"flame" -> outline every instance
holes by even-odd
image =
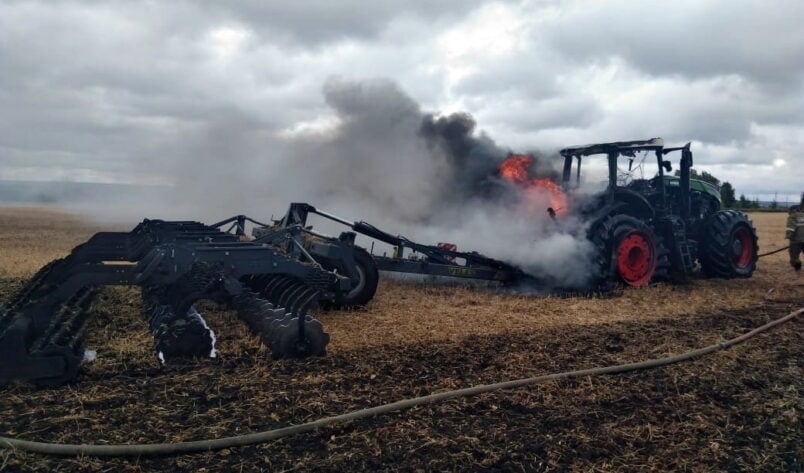
[[[525,184],[528,179],[528,168],[534,163],[534,158],[529,155],[510,155],[499,167],[500,176],[507,180],[521,184]]]
[[[502,162],[499,168],[499,174],[502,178],[518,185],[524,189],[526,195],[532,203],[533,210],[535,210],[536,202],[545,195],[548,198],[550,207],[557,213],[564,213],[567,209],[567,199],[566,195],[558,183],[549,178],[536,178],[530,176],[529,169],[535,161],[534,157],[530,155],[519,155],[515,154],[510,156]]]

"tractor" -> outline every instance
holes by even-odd
[[[562,187],[569,190],[580,188],[583,157],[606,154],[608,175],[606,190],[589,197],[582,197],[580,192],[574,192],[574,205],[582,218],[589,223],[587,236],[596,248],[594,279],[598,285],[617,279],[630,286],[643,286],[655,280],[668,279],[677,282],[686,282],[699,266],[705,276],[727,278],[749,278],[756,268],[758,250],[756,229],[744,213],[722,208],[718,193],[710,184],[690,179],[693,156],[689,143],[681,147],[665,147],[661,137],[648,140],[616,142],[569,147],[559,151],[563,159]],[[633,178],[635,163],[642,154],[643,160],[637,164],[640,168],[649,163],[650,153],[655,156],[658,169],[653,178]],[[672,176],[673,164],[665,157],[680,152],[679,177]],[[628,171],[621,170],[621,158],[628,158]]]

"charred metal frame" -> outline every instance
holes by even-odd
[[[284,217],[276,221],[274,226],[255,230],[256,241],[273,244],[280,240],[290,238],[296,243],[292,246],[302,247],[300,240],[304,234],[316,236],[321,242],[310,246],[309,256],[298,251],[297,255],[306,257],[314,262],[322,258],[338,263],[350,277],[354,277],[355,271],[350,257],[354,244],[356,233],[393,246],[395,251],[391,257],[372,254],[379,270],[404,273],[451,277],[511,283],[525,277],[522,271],[504,262],[487,257],[475,252],[460,252],[412,241],[402,236],[390,234],[364,221],[350,221],[319,209],[307,203],[292,203]],[[309,214],[315,214],[348,227],[353,232],[344,232],[337,239],[314,231],[306,225]],[[423,256],[414,260],[405,257],[406,248]],[[458,264],[457,259],[462,259],[466,264]]]

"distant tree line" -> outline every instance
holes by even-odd
[[[690,178],[708,182],[718,187],[721,187],[721,181],[711,174],[706,171],[702,171],[699,173],[695,168],[690,168]],[[678,176],[680,175],[680,171],[676,169],[675,175]]]
[[[706,171],[698,172],[695,168],[690,168],[690,178],[710,183],[717,187],[722,187],[721,182],[718,178],[711,174]],[[680,176],[680,170],[675,170],[675,176]],[[731,185],[724,181],[723,185],[727,185],[731,188]]]
[[[757,209],[762,207],[758,198],[756,196],[753,200],[746,198],[745,194],[740,194],[739,198],[735,198],[735,191],[731,184],[727,182],[723,182],[720,191],[723,208],[742,209]],[[775,194],[772,201],[768,204],[766,208],[773,209],[779,209],[778,196]]]
[[[736,193],[734,188],[729,182],[725,181],[721,182],[718,178],[706,171],[699,172],[694,169],[690,169],[690,178],[696,179],[710,183],[720,188],[720,192],[723,208],[742,209],[755,209],[760,208],[760,203],[758,198],[751,200],[747,198],[744,194],[740,194],[739,198],[736,198]],[[778,202],[775,196],[769,207],[773,209],[778,208]],[[677,177],[680,173],[680,171],[674,172]]]

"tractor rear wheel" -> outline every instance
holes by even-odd
[[[597,249],[597,277],[599,285],[603,285],[607,282],[613,280],[619,280],[630,286],[643,286],[649,283],[657,273],[657,269],[667,270],[659,266],[666,266],[666,252],[662,252],[658,239],[649,226],[642,221],[629,215],[617,214],[606,218],[601,222],[593,227],[591,239]],[[664,265],[659,264],[664,258]]]
[[[751,276],[756,268],[758,248],[756,231],[746,214],[732,210],[724,210],[713,213],[704,223],[700,237],[701,244],[698,256],[702,268],[706,276],[726,278],[746,278]]]

